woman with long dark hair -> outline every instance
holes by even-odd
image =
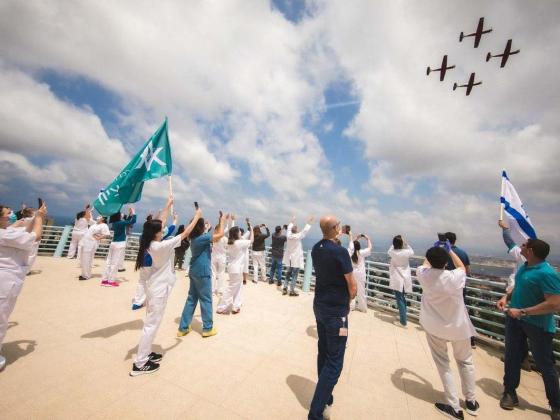
[[[361,233],[354,241],[351,231],[348,231],[349,241],[348,251],[351,257],[353,268],[353,274],[357,284],[357,293],[355,301],[355,305],[352,309],[358,310],[362,312],[367,312],[366,280],[366,275],[365,260],[371,253],[372,249],[372,245],[371,241],[367,235]],[[367,246],[365,249],[361,249],[361,245],[360,241],[361,237],[367,241]]]
[[[181,337],[187,334],[192,330],[190,326],[195,309],[199,301],[201,306],[201,315],[203,323],[202,337],[209,337],[214,335],[218,332],[213,326],[212,295],[212,276],[211,255],[212,243],[221,239],[224,234],[225,215],[220,211],[220,217],[218,225],[215,229],[214,233],[207,232],[207,225],[204,219],[199,219],[190,233],[189,238],[190,242],[191,256],[189,271],[190,286],[187,299],[182,313],[177,336]]]
[[[389,270],[390,280],[389,284],[390,288],[394,290],[396,300],[399,311],[399,321],[395,320],[395,324],[406,328],[407,323],[407,305],[405,293],[412,293],[412,287],[411,271],[408,259],[414,255],[414,251],[406,242],[400,234],[393,238],[393,244],[387,253],[391,259]]]
[[[228,261],[228,265],[227,269],[229,277],[229,284],[221,298],[217,310],[217,314],[227,314],[231,311],[234,315],[240,312],[242,304],[242,296],[241,292],[243,279],[243,272],[245,261],[245,254],[253,242],[254,238],[253,230],[247,218],[248,230],[250,233],[249,239],[243,239],[241,235],[241,231],[239,227],[235,226],[230,229],[228,235],[228,244],[227,249]]]
[[[193,220],[181,234],[166,240],[162,240],[164,235],[162,221],[158,219],[153,219],[146,222],[140,239],[139,248],[136,260],[135,269],[140,271],[145,265],[150,265],[149,277],[146,283],[147,304],[146,315],[137,353],[130,376],[136,376],[157,371],[163,356],[151,351],[152,344],[163,317],[169,293],[175,282],[176,278],[172,265],[173,263],[174,249],[180,246],[182,240],[186,238],[200,219],[202,214],[201,210],[197,208]],[[171,196],[168,200],[168,206],[174,202]]]

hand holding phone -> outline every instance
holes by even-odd
[[[194,203],[195,210],[198,210],[199,208],[198,202],[196,200]]]

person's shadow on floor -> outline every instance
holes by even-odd
[[[35,350],[37,343],[35,340],[18,340],[10,342],[4,343],[2,347],[2,351],[6,358],[7,365],[12,364],[22,357],[24,357]]]
[[[435,390],[432,384],[425,379],[414,372],[406,368],[399,368],[391,376],[391,381],[396,388],[413,397],[433,404],[437,401],[445,401],[445,396],[443,392]],[[413,376],[416,379],[411,379],[404,376]]]
[[[135,319],[137,320],[129,321],[125,322],[87,333],[81,336],[81,338],[108,338],[113,336],[123,331],[130,330],[138,330],[142,329],[143,325],[143,319]]]
[[[476,383],[485,394],[499,401],[501,399],[503,391],[503,385],[497,381],[493,379],[489,378],[482,378],[476,381]],[[519,402],[519,406],[513,410],[528,410],[548,415],[551,414],[549,410],[532,404],[518,395]]]
[[[315,382],[307,378],[297,375],[290,375],[286,378],[286,382],[302,407],[307,410],[309,409],[316,385]]]

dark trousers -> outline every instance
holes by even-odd
[[[542,375],[546,394],[549,404],[552,408],[560,408],[560,392],[559,379],[554,365],[555,361],[553,353],[553,340],[554,334],[546,332],[542,329],[527,322],[506,316],[505,345],[505,363],[504,386],[505,392],[514,395],[520,382],[520,374],[521,364],[526,351],[526,345],[527,339],[536,364]]]
[[[176,250],[178,249],[175,250],[174,267],[176,266],[180,269],[182,269],[182,268],[184,261],[186,250]]]
[[[340,328],[348,328],[348,313],[344,316],[340,317],[340,311],[335,312],[331,310],[314,306],[314,311],[317,325],[318,341],[318,355],[317,360],[318,380],[314,395],[311,404],[308,419],[323,419],[323,413],[325,406],[333,404],[333,398],[332,393],[342,371],[347,339],[347,336],[340,336]]]

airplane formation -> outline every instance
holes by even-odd
[[[459,42],[461,42],[468,37],[474,37],[474,48],[478,48],[483,34],[487,34],[492,32],[492,28],[488,29],[484,29],[484,16],[479,19],[476,31],[466,35],[462,31],[459,36]],[[518,49],[512,52],[512,39],[509,39],[506,44],[504,51],[500,54],[493,54],[489,51],[486,57],[486,62],[489,62],[492,58],[501,57],[501,61],[500,68],[504,68],[508,60],[511,55],[517,54],[521,51]],[[440,68],[432,69],[428,66],[426,73],[428,77],[431,72],[440,72],[440,81],[444,81],[445,76],[448,70],[454,69],[457,66],[453,65],[448,66],[448,56],[444,54]],[[474,86],[481,85],[483,81],[475,82],[475,73],[473,72],[470,76],[467,84],[459,85],[456,81],[453,85],[453,92],[458,88],[466,87],[466,96],[469,96]]]

